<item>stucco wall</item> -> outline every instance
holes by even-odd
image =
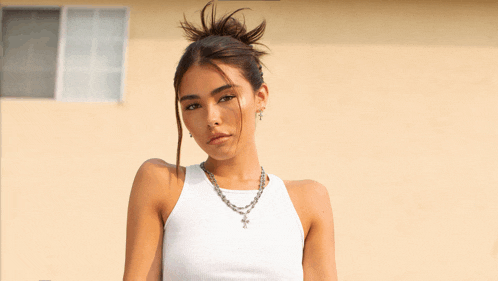
[[[220,12],[243,6],[253,8],[245,13],[250,28],[266,17],[268,29],[263,41],[273,52],[265,60],[264,76],[270,88],[270,103],[257,129],[258,152],[266,171],[286,179],[312,178],[328,186],[335,218],[337,268],[340,280],[498,280],[498,1],[281,1],[219,2]],[[1,99],[1,280],[115,280],[123,278],[127,205],[132,182],[139,165],[148,158],[160,158],[174,163],[177,137],[174,115],[172,76],[182,51],[187,44],[177,26],[184,11],[188,19],[196,19],[205,1],[106,1],[105,5],[128,5],[131,9],[125,96],[123,103],[63,103],[42,99]],[[191,139],[185,138],[183,146],[182,165],[198,163],[206,157]],[[73,4],[102,5],[100,1],[19,1],[2,1],[2,5],[63,5]]]

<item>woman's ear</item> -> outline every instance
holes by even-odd
[[[269,92],[268,87],[266,83],[263,83],[256,93],[256,109],[257,111],[262,110],[265,108],[266,108],[268,102],[269,96]]]

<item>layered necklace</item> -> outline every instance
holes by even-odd
[[[229,207],[234,211],[244,216],[241,221],[244,225],[243,224],[243,228],[247,228],[247,224],[249,223],[247,216],[254,207],[258,201],[261,196],[265,186],[266,179],[266,175],[264,171],[263,167],[261,167],[261,175],[259,189],[255,197],[252,202],[245,206],[241,207],[236,206],[229,201],[222,192],[213,174],[205,168],[203,161],[200,165],[201,169],[209,175],[211,183],[212,183],[217,193],[225,204]]]

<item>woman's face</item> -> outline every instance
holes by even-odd
[[[233,88],[213,66],[191,66],[184,75],[181,81],[179,95],[180,104],[183,121],[197,143],[209,156],[217,160],[224,160],[234,157],[238,152],[242,151],[255,143],[254,137],[255,127],[255,113],[266,106],[268,92],[265,83],[258,91],[254,92],[249,82],[243,77],[238,69],[229,65],[217,64],[231,80],[234,85]],[[242,132],[240,132],[241,126],[242,119]]]

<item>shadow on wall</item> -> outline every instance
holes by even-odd
[[[491,256],[495,258],[498,258],[498,237],[495,242],[491,252]]]
[[[244,12],[253,15],[245,17],[249,28],[265,17],[268,24],[264,40],[268,43],[283,44],[380,44],[425,45],[488,46],[498,46],[498,1],[469,1],[439,0],[431,1],[399,0],[395,1],[375,0],[309,1],[288,0],[284,1],[218,1],[218,11],[222,13],[236,8],[247,7],[253,9]],[[171,17],[165,18],[163,23],[141,26],[154,26],[154,29],[142,30],[137,30],[131,30],[132,37],[165,38],[179,38],[181,34],[180,30],[164,28],[179,24],[180,16],[184,12],[188,19],[198,19],[201,5],[197,9],[191,4],[170,6]],[[134,16],[141,21],[151,20],[150,11],[135,11]],[[157,9],[165,8],[163,2],[157,2]],[[291,33],[280,31],[290,29],[296,31]]]
[[[275,32],[268,34],[269,38],[283,42],[335,44],[390,44],[480,46],[498,46],[498,1],[474,3],[476,1],[409,1],[405,0],[395,1],[377,1],[358,0],[354,1],[331,1],[331,3],[315,2],[308,3],[298,2],[292,2],[285,9],[289,11],[280,11],[294,18],[290,23],[279,22],[278,25],[291,24],[301,36],[297,38]],[[321,32],[312,32],[317,29]]]

